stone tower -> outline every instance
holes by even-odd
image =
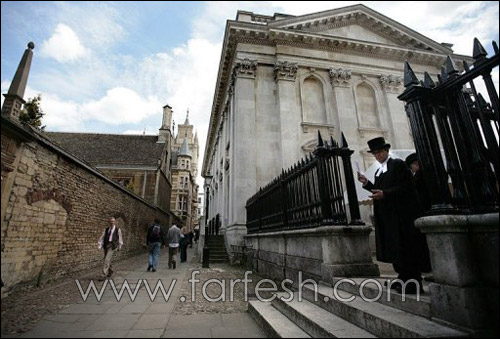
[[[18,120],[22,105],[26,102],[23,99],[26,87],[33,54],[33,50],[35,46],[33,42],[29,42],[21,60],[7,94],[4,94],[5,100],[2,109],[2,116],[6,117],[12,120]]]

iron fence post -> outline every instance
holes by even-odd
[[[343,164],[345,183],[346,181],[346,188],[348,197],[350,216],[350,225],[364,225],[361,219],[358,199],[356,191],[352,166],[351,157],[354,152],[348,148],[348,144],[344,134],[342,131],[341,135],[342,139],[341,148],[341,156]]]

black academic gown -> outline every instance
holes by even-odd
[[[375,183],[369,182],[363,187],[370,191],[374,189],[378,189],[384,191],[385,198],[381,200],[374,200],[375,231],[377,260],[383,262],[393,263],[397,271],[401,271],[400,266],[414,266],[413,259],[417,256],[419,251],[415,242],[415,236],[416,230],[414,224],[418,209],[416,195],[413,185],[410,171],[402,160],[389,158],[387,165],[387,171],[375,177]]]

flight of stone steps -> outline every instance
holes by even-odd
[[[380,299],[374,303],[361,299],[359,289],[362,279],[353,279],[357,285],[346,283],[339,284],[338,295],[342,300],[355,296],[354,300],[350,302],[343,302],[334,298],[333,287],[322,283],[318,285],[317,301],[315,301],[315,292],[313,286],[308,284],[303,287],[302,301],[299,301],[299,292],[294,292],[292,301],[283,301],[282,298],[290,299],[290,292],[278,292],[275,299],[271,302],[264,302],[257,300],[251,300],[249,304],[249,312],[267,333],[271,337],[307,338],[312,337],[362,338],[381,337],[438,337],[445,338],[466,337],[471,335],[463,330],[455,329],[432,320],[430,313],[430,297],[428,292],[420,296],[420,301],[416,300],[416,295],[407,295],[405,301],[395,292],[391,292],[391,301],[387,301],[386,287],[384,288]],[[378,295],[379,291],[373,283],[364,286],[362,290],[366,298],[371,299]],[[383,286],[383,279],[378,279]]]
[[[207,245],[210,250],[209,258],[210,263],[224,263],[229,262],[229,258],[227,253],[225,244],[224,235],[209,235],[206,237]]]

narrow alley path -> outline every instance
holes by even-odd
[[[23,333],[16,333],[27,330],[25,321],[36,321],[36,317],[30,320],[23,316],[23,310],[28,310],[27,305],[10,308],[10,312],[19,312],[19,320],[15,323],[16,314],[3,314],[9,312],[2,307],[2,319],[10,319],[6,325],[2,324],[2,337],[9,338],[48,337],[80,337],[84,338],[101,337],[150,337],[154,338],[193,337],[231,338],[238,337],[266,337],[263,332],[246,311],[248,305],[243,299],[242,287],[235,289],[235,302],[229,302],[229,298],[224,302],[210,302],[202,298],[202,284],[210,279],[218,279],[222,280],[243,278],[244,270],[226,265],[216,265],[208,269],[201,269],[201,265],[193,254],[196,249],[189,249],[188,263],[179,264],[176,270],[167,270],[166,250],[162,251],[157,273],[146,272],[147,262],[147,255],[138,256],[116,263],[116,273],[112,280],[118,293],[124,284],[128,283],[133,293],[138,285],[136,297],[132,298],[125,292],[118,302],[110,279],[99,301],[93,290],[83,302],[76,282],[53,286],[45,290],[37,290],[32,292],[45,299],[37,308],[50,308],[51,299],[57,300],[61,305],[56,308],[43,313],[49,313],[41,318],[33,328]],[[191,301],[191,271],[199,269],[200,273],[197,277],[201,282],[196,287],[196,299]],[[220,285],[212,283],[207,285],[206,292],[210,298],[215,299],[221,295]],[[159,281],[168,295],[171,286],[170,295],[167,302],[160,291],[152,301],[150,297]],[[82,289],[85,293],[91,280],[98,276],[94,274],[80,279]],[[100,291],[105,281],[95,281],[96,290]],[[66,295],[61,301],[60,293]],[[28,312],[37,312],[36,307]],[[28,298],[24,303],[30,303]]]

